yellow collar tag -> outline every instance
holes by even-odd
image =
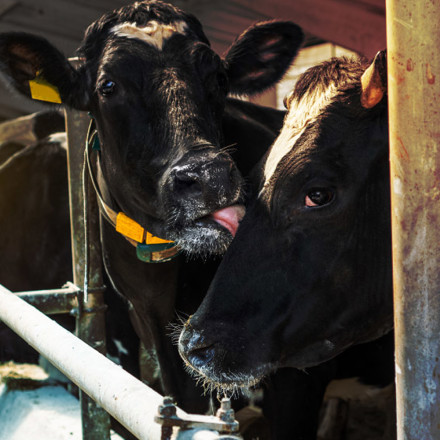
[[[49,83],[37,72],[37,76],[32,80],[29,81],[30,90],[32,99],[37,100],[56,103],[62,103],[59,91],[57,87]]]
[[[153,235],[149,232],[147,232],[146,240],[146,244],[148,245],[153,244],[157,244],[172,243],[174,242],[170,240],[166,240]]]
[[[143,227],[133,220],[127,216],[122,212],[118,212],[116,220],[116,231],[129,238],[139,243],[142,243],[144,239],[144,235],[145,231]]]
[[[145,230],[142,226],[122,212],[118,212],[116,219],[116,231],[120,233],[126,237],[131,239],[139,243],[144,243],[144,239],[147,245],[156,244],[173,243],[173,241],[167,240],[157,237],[153,235],[149,232]]]

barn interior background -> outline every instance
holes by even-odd
[[[268,105],[282,107],[282,99],[300,73],[310,66],[320,61],[332,57],[355,52],[370,57],[386,46],[385,27],[385,0],[173,0],[169,2],[175,4],[192,13],[200,20],[213,47],[219,54],[223,53],[236,37],[254,22],[279,18],[293,21],[300,25],[306,33],[306,42],[292,69],[287,74],[284,81],[275,89],[258,98],[258,102]],[[73,56],[81,40],[85,29],[91,22],[100,17],[103,13],[131,2],[116,0],[0,0],[0,32],[23,31],[43,36],[53,43],[68,56]],[[29,113],[44,108],[40,103],[28,101],[16,95],[12,98],[5,85],[0,82],[0,120],[7,119]]]
[[[196,15],[202,23],[214,49],[221,54],[243,30],[256,21],[278,18],[294,21],[302,27],[307,35],[305,46],[309,48],[303,52],[296,62],[295,70],[291,71],[286,78],[287,86],[280,85],[279,89],[260,98],[260,102],[269,105],[281,105],[285,89],[291,87],[292,81],[305,68],[331,56],[344,54],[343,48],[371,57],[379,50],[385,48],[385,0],[174,0],[170,2]],[[0,0],[0,28],[1,32],[12,31],[24,31],[44,36],[68,56],[73,56],[87,26],[105,12],[132,2],[125,0]],[[27,101],[17,96],[12,99],[4,84],[0,84],[0,119],[6,119],[36,111],[41,108],[40,104]]]

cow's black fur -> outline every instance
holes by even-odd
[[[191,253],[205,252],[206,247],[210,253],[222,253],[232,239],[229,232],[208,218],[212,211],[242,201],[241,177],[227,153],[218,149],[224,145],[221,129],[221,120],[224,110],[226,94],[229,89],[237,93],[258,93],[277,81],[288,67],[302,39],[302,33],[296,25],[288,22],[270,22],[255,25],[234,44],[223,60],[212,51],[197,19],[170,5],[157,1],[136,3],[105,15],[89,27],[78,53],[83,62],[80,68],[74,69],[60,52],[43,39],[23,33],[3,34],[0,40],[1,69],[16,89],[29,96],[27,81],[33,79],[37,73],[58,87],[63,102],[72,107],[90,111],[95,117],[103,149],[100,164],[113,204],[157,236],[177,240],[180,246]],[[184,33],[176,32],[164,40],[162,50],[139,39],[118,35],[115,27],[124,23],[135,23],[140,28],[153,20],[164,26],[185,22]]]
[[[189,253],[202,255],[221,253],[232,239],[230,233],[209,217],[213,211],[243,200],[243,181],[238,169],[248,170],[273,140],[282,124],[283,113],[226,98],[228,90],[238,93],[259,93],[281,77],[295,55],[302,40],[302,33],[296,25],[286,22],[269,22],[253,26],[237,40],[223,60],[211,50],[196,18],[160,1],[146,1],[113,11],[90,26],[79,50],[81,66],[75,69],[59,51],[44,39],[23,33],[0,34],[0,72],[17,91],[29,96],[28,82],[38,74],[58,88],[64,105],[91,112],[97,124],[101,148],[98,170],[98,182],[105,201],[115,209],[123,211],[155,235],[174,240]],[[136,260],[134,248],[103,219],[101,235],[106,266],[112,285],[131,302],[134,326],[147,349],[157,352],[162,381],[160,391],[171,394],[187,410],[205,411],[207,407],[200,397],[201,390],[182,374],[181,361],[167,334],[167,325],[176,318],[176,312],[191,313],[200,302],[216,267],[216,261],[188,260],[181,256],[168,263],[149,265]],[[116,25],[127,21],[142,26],[153,20],[164,26],[181,21],[186,23],[186,30],[164,40],[162,50],[137,39],[118,36],[112,30]],[[226,147],[236,148],[235,165]]]
[[[279,161],[273,174],[264,175],[267,158],[257,168],[254,175],[255,188],[245,216],[199,309],[186,324],[180,338],[180,352],[191,368],[207,380],[226,388],[254,383],[279,368],[293,367],[311,372],[302,385],[318,402],[329,379],[345,368],[340,354],[352,346],[374,340],[389,332],[393,324],[390,227],[387,111],[386,98],[368,110],[361,105],[361,76],[368,65],[361,60],[333,59],[309,70],[300,78],[290,98],[290,110],[275,146],[280,147],[280,143],[292,142]],[[296,122],[304,116],[295,113],[300,107],[308,111],[318,102],[322,102],[320,110],[311,115],[301,127]],[[327,101],[325,96],[332,84],[335,88]],[[387,359],[393,369],[392,348]],[[298,438],[313,438],[313,428],[311,433]],[[303,98],[308,107],[298,104]]]
[[[69,248],[69,216],[65,209],[68,205],[66,162],[66,153],[57,140],[44,139],[52,130],[44,122],[50,119],[52,128],[64,128],[64,118],[56,112],[50,112],[37,115],[24,121],[13,122],[9,121],[0,126],[0,210],[3,214],[0,218],[0,247],[2,251],[0,259],[0,283],[12,291],[23,291],[56,288],[71,278],[71,260]],[[0,322],[0,361],[36,362],[38,358],[37,353]],[[13,139],[16,132],[21,138],[26,130],[31,131],[30,139],[35,139],[34,143],[26,145]],[[66,318],[64,323],[72,325],[72,318]]]
[[[60,133],[64,128],[64,116],[58,112],[47,111],[38,113],[0,124],[0,141],[8,140],[0,143],[0,211],[5,214],[0,217],[0,247],[2,251],[0,259],[0,283],[13,292],[60,288],[66,281],[72,280],[69,207],[67,186],[66,139],[65,133]],[[108,353],[119,362],[132,374],[139,375],[138,354],[138,340],[128,320],[128,310],[122,299],[110,288],[110,283],[105,281],[109,287],[106,292],[107,314],[107,343]],[[19,362],[37,362],[38,354],[4,325],[0,323],[0,362],[12,360]],[[74,320],[72,316],[55,317],[58,322],[70,330],[74,329]],[[27,145],[23,139],[35,140]],[[16,136],[21,141],[14,141],[14,132]],[[122,344],[122,351],[117,348]]]
[[[47,289],[60,287],[60,279],[66,281],[71,279],[71,255],[68,238],[69,225],[68,206],[66,152],[57,139],[47,139],[23,148],[13,154],[0,167],[0,204],[3,214],[0,219],[0,244],[2,249],[7,250],[7,254],[3,256],[0,271],[0,280],[9,290],[16,291]],[[42,267],[46,268],[42,274]]]

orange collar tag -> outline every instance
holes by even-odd
[[[29,81],[30,90],[32,99],[37,100],[56,103],[62,103],[59,91],[57,87],[49,83],[37,72],[37,76],[32,80]]]
[[[149,232],[147,232],[146,240],[146,244],[148,245],[152,244],[156,244],[173,243],[173,241],[160,238],[153,235]]]
[[[151,233],[147,231],[139,224],[126,215],[122,212],[118,212],[116,219],[116,231],[120,233],[126,237],[131,239],[139,243],[144,243],[144,239],[147,245],[160,244],[173,243],[173,241],[160,238],[151,234]]]
[[[123,213],[119,212],[116,219],[116,231],[129,238],[139,243],[143,243],[145,231],[143,227]]]

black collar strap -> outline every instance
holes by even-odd
[[[126,215],[122,212],[116,212],[105,203],[103,199],[95,178],[91,164],[90,157],[91,151],[95,150],[100,151],[99,139],[93,118],[88,129],[85,150],[85,158],[92,183],[96,193],[100,210],[104,218],[131,244],[136,248],[136,255],[141,261],[155,263],[164,262],[169,261],[178,255],[180,251],[179,247],[174,242],[157,237],[148,232],[138,223]]]

